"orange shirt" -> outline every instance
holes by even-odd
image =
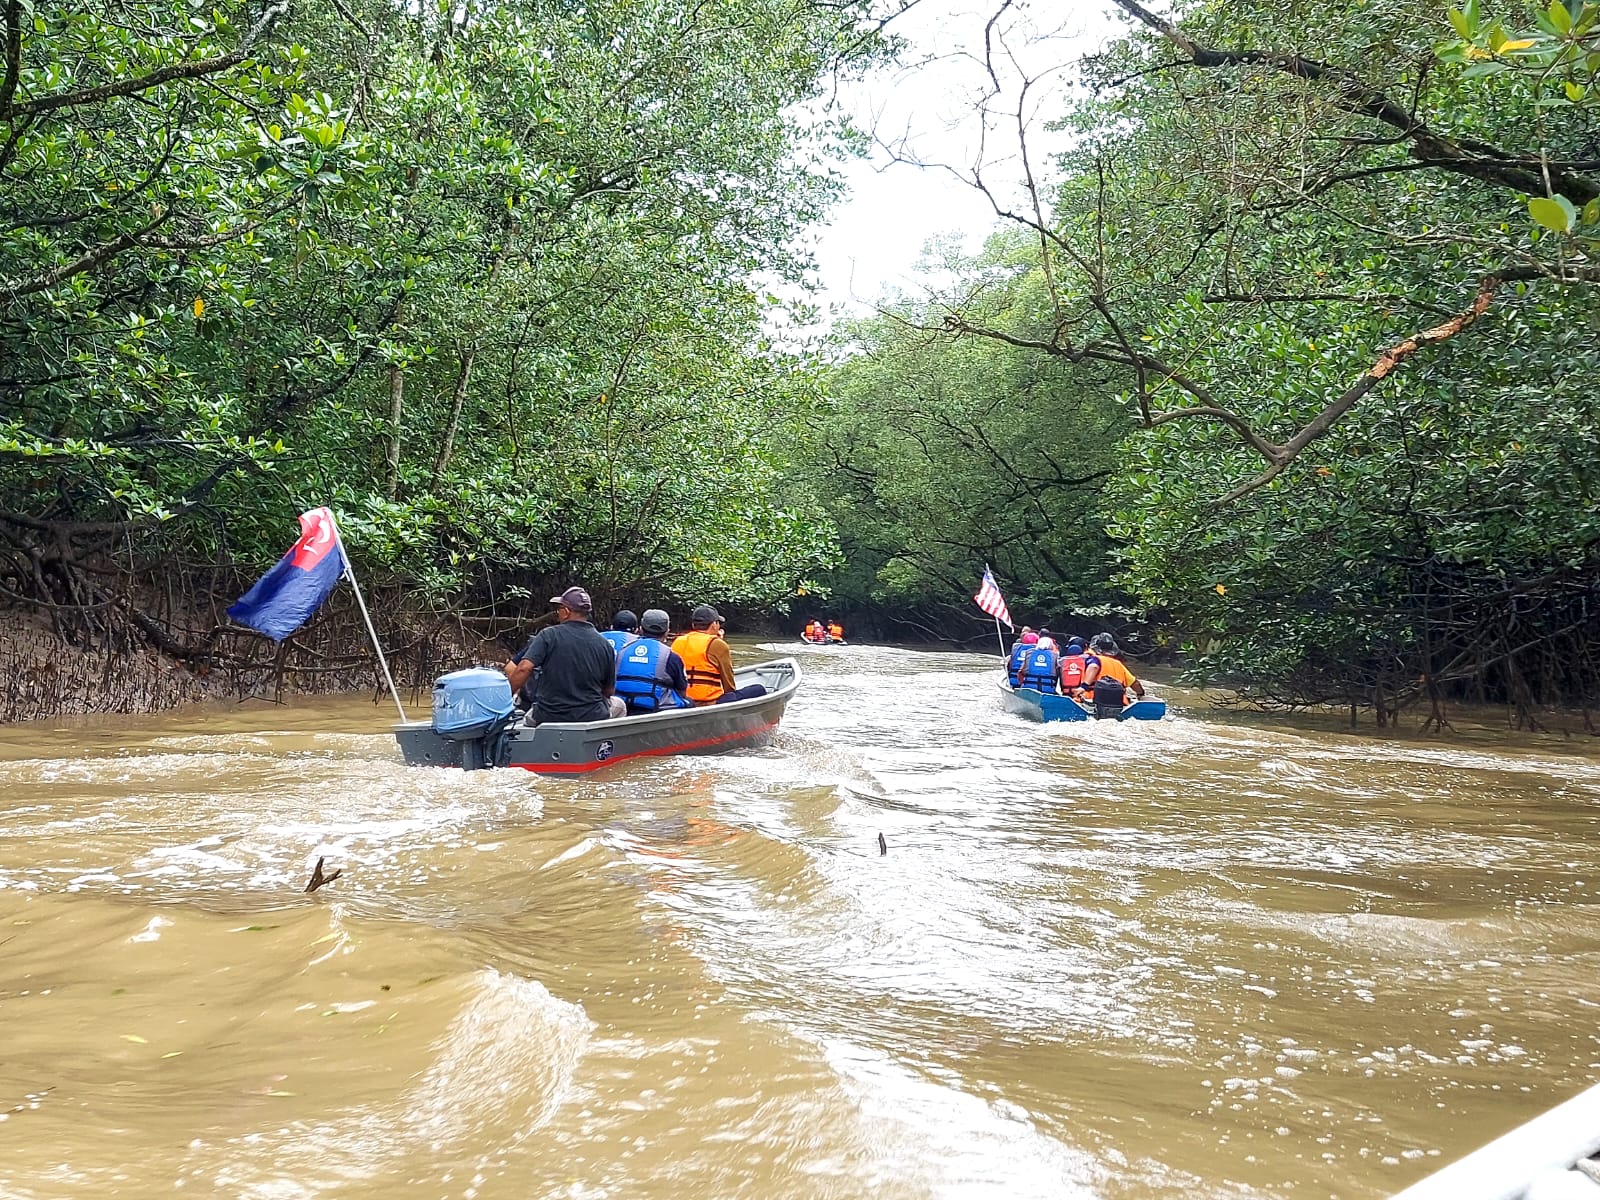
[[[1117,658],[1109,655],[1096,655],[1099,662],[1099,670],[1095,678],[1107,678],[1122,683],[1130,692],[1139,683],[1131,671]]]

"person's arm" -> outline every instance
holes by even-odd
[[[1141,682],[1137,677],[1133,677],[1130,671],[1131,688],[1135,695],[1142,699],[1145,695],[1145,689]]]
[[[680,695],[686,693],[688,686],[687,672],[681,656],[668,649],[665,660],[664,672],[670,687]]]
[[[529,641],[521,652],[502,666],[514,694],[519,693],[528,680],[533,674],[543,653],[539,634],[535,634]],[[536,648],[540,653],[535,657]]]
[[[1096,657],[1088,656],[1086,660],[1086,664],[1082,682],[1083,688],[1091,687],[1097,680],[1101,672],[1101,661]]]
[[[719,669],[722,685],[726,690],[734,690],[736,686],[731,651],[726,641],[719,637],[707,645],[707,659]]]
[[[618,656],[613,654],[607,680],[603,687],[602,692],[604,697],[609,698],[614,695],[617,675]]]
[[[533,673],[534,668],[532,663],[524,659],[518,658],[504,664],[503,668],[514,694],[519,693]]]

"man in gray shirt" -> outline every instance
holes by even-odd
[[[533,711],[536,722],[587,722],[625,715],[625,707],[621,699],[613,696],[617,663],[612,647],[591,624],[592,600],[587,590],[574,585],[550,601],[557,606],[559,623],[539,631],[519,654],[504,667],[514,692],[521,690],[535,670],[538,674]]]

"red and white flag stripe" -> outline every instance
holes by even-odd
[[[1014,628],[1006,603],[995,581],[991,571],[986,565],[980,587],[974,597],[979,608],[1001,621],[1009,628]]]

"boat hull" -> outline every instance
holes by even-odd
[[[1092,706],[1071,697],[1045,694],[1033,689],[1013,689],[1002,679],[997,685],[1001,693],[1002,702],[1007,711],[1031,720],[1043,722],[1070,721],[1088,721],[1096,719]],[[1166,715],[1166,703],[1162,699],[1145,698],[1124,706],[1119,716],[1105,719],[1128,720],[1160,720]]]
[[[765,696],[722,704],[593,722],[511,726],[498,746],[489,744],[497,740],[459,741],[435,734],[429,721],[407,722],[393,728],[406,764],[474,769],[498,765],[548,774],[582,774],[638,758],[682,754],[711,754],[760,746],[769,740],[800,682],[800,671],[793,659],[782,659],[735,670],[738,686],[759,682],[769,689]]]

